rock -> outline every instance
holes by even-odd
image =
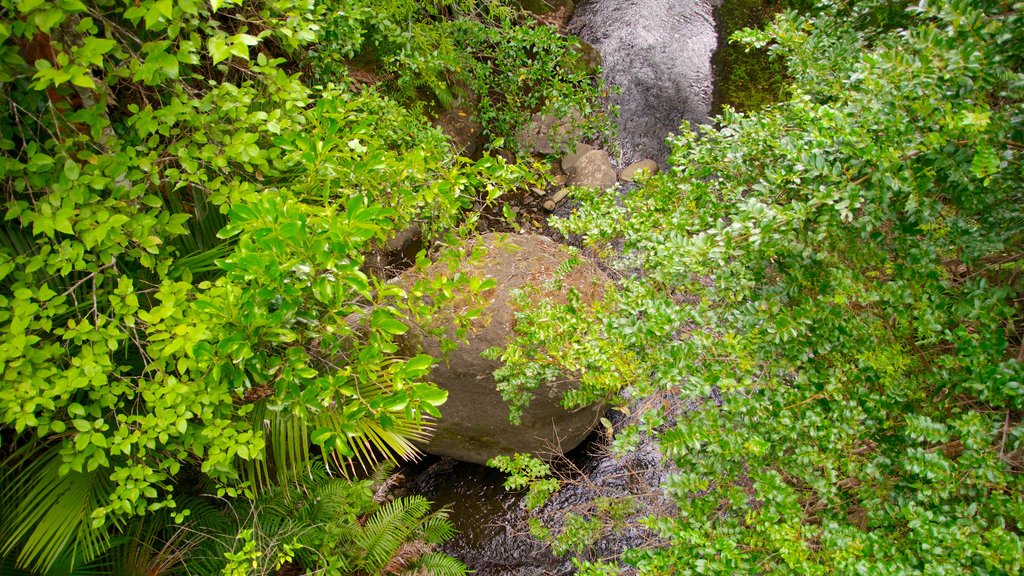
[[[580,121],[578,114],[573,114],[561,119],[551,114],[535,113],[531,119],[516,135],[516,142],[520,149],[530,153],[543,154],[549,154],[568,151],[569,143],[579,138],[579,130],[577,126]]]
[[[574,151],[566,153],[562,158],[560,164],[563,172],[569,172],[577,163],[582,156],[591,151],[596,150],[593,146],[583,143],[577,143],[574,148]]]
[[[436,119],[435,122],[449,138],[458,154],[473,159],[478,159],[482,153],[486,138],[483,131],[483,126],[475,119],[478,108],[478,98],[466,89],[465,95],[460,97],[453,106],[441,112]]]
[[[569,189],[562,189],[552,196],[551,201],[557,204],[567,196],[569,192]]]
[[[617,181],[617,176],[612,166],[607,152],[600,150],[592,150],[581,157],[570,171],[566,184],[572,186],[605,189],[611,188]]]
[[[602,63],[602,58],[600,53],[597,49],[587,42],[577,38],[574,50],[580,55],[580,62],[583,67],[581,71],[591,75],[596,75],[600,70]]]
[[[484,294],[485,312],[472,322],[467,342],[463,342],[432,370],[428,378],[449,392],[448,402],[440,407],[442,414],[432,439],[421,448],[429,453],[482,464],[495,455],[527,452],[543,456],[558,450],[565,452],[575,447],[585,438],[601,416],[602,406],[593,406],[570,413],[560,406],[561,398],[571,384],[552,382],[535,391],[533,400],[523,412],[521,425],[512,425],[508,419],[508,407],[497,391],[493,373],[502,363],[481,358],[481,352],[491,347],[504,345],[512,333],[516,321],[513,291],[528,284],[540,286],[553,279],[560,265],[569,258],[566,249],[544,236],[486,234],[477,241],[488,249],[481,262],[463,262],[463,272],[497,279],[497,286]],[[548,287],[543,293],[545,297],[559,298],[571,287],[579,291],[583,304],[601,298],[607,276],[592,263],[585,260],[561,279],[559,290]],[[411,355],[421,351],[443,359],[440,341],[414,325],[400,342],[401,351]],[[424,270],[408,270],[395,281],[406,288],[422,277],[451,273],[447,263],[437,263]],[[443,327],[452,338],[455,326],[447,325]]]
[[[658,174],[658,165],[652,160],[648,159],[644,159],[631,164],[622,170],[619,175],[619,179],[625,182],[633,182],[639,172],[643,171],[650,175]]]
[[[552,200],[548,200],[543,203],[543,206],[547,211],[552,212],[556,209],[557,205],[558,204],[554,201]]]

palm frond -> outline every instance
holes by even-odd
[[[59,563],[69,570],[94,560],[110,548],[112,524],[106,523],[94,528],[92,524],[92,512],[106,503],[114,488],[106,470],[60,473],[63,463],[59,444],[48,445],[34,444],[21,449],[4,462],[0,490],[3,505],[0,509],[0,556],[14,555],[17,566],[35,572],[46,573]]]
[[[428,430],[417,423],[402,419],[395,419],[389,429],[385,429],[377,420],[371,417],[363,418],[354,422],[345,421],[340,410],[328,410],[315,416],[315,426],[329,428],[347,438],[347,454],[339,450],[324,453],[324,460],[326,465],[345,475],[349,475],[354,464],[358,464],[366,474],[378,466],[382,460],[396,460],[415,461],[423,454],[413,442],[426,440],[429,436]]]
[[[188,519],[180,525],[175,524],[169,512],[161,511],[134,519],[124,530],[124,534],[103,559],[97,574],[115,574],[119,576],[167,576],[181,572],[184,566],[190,574],[218,574],[225,563],[224,551],[228,548],[213,535],[231,530],[235,523],[232,517],[206,500],[199,498],[180,498],[178,504],[190,511]]]
[[[286,489],[298,482],[300,476],[311,477],[310,457],[309,424],[304,417],[285,410],[274,410],[270,405],[269,399],[265,398],[255,402],[249,416],[253,430],[263,430],[266,440],[267,451],[263,458],[239,462],[239,468],[244,479],[250,480],[261,490],[268,490],[274,487],[282,487]]]

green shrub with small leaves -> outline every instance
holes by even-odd
[[[1021,298],[1024,287],[1024,5],[1007,0],[924,0],[913,2],[829,2],[816,17],[782,14],[764,31],[745,31],[738,38],[783,56],[792,82],[792,100],[746,116],[725,110],[717,127],[676,136],[670,169],[629,194],[590,192],[575,215],[556,224],[566,233],[576,233],[621,269],[618,308],[599,315],[524,325],[506,354],[572,372],[574,355],[554,353],[588,346],[629,351],[631,370],[611,370],[580,385],[618,380],[634,399],[656,391],[678,395],[692,408],[655,434],[663,454],[679,468],[661,486],[680,508],[675,514],[645,521],[664,544],[584,566],[589,575],[633,567],[643,574],[1020,574],[1024,569],[1024,345]]]
[[[202,490],[229,499],[255,496],[307,473],[314,457],[338,474],[383,458],[412,458],[447,393],[424,380],[434,361],[429,356],[399,357],[394,339],[456,292],[464,295],[488,288],[480,279],[456,277],[404,292],[366,262],[399,232],[415,225],[436,252],[459,244],[472,227],[477,202],[489,203],[527,178],[526,172],[489,156],[474,162],[454,156],[448,140],[417,111],[373,89],[353,89],[340,72],[311,76],[310,50],[339,38],[328,34],[326,5],[310,1],[1,0],[0,10],[0,182],[5,210],[0,236],[0,325],[6,335],[0,346],[0,555],[6,567],[32,573],[68,573],[98,563],[141,517],[185,523],[192,508],[179,494]],[[414,84],[445,78],[429,66],[417,73],[411,63],[431,53],[424,45],[408,62],[387,65]],[[373,27],[374,40],[412,46],[399,29]],[[423,19],[446,16],[431,5]]]
[[[317,76],[329,78],[367,73],[380,82],[383,90],[402,102],[427,101],[433,110],[450,106],[460,95],[478,102],[476,118],[497,149],[537,112],[551,113],[576,125],[584,136],[606,135],[611,127],[600,101],[601,88],[596,69],[587,64],[577,39],[563,35],[529,17],[515,3],[502,0],[446,0],[441,2],[362,0],[325,0],[322,4],[325,16],[320,42],[310,53]]]

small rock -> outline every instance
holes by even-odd
[[[516,134],[516,141],[520,149],[533,153],[542,154],[551,154],[568,150],[569,144],[579,137],[579,131],[577,127],[580,122],[579,113],[574,113],[565,118],[559,118],[553,115],[537,113],[532,117],[531,121]]]
[[[604,189],[609,189],[617,183],[617,176],[612,166],[607,152],[600,150],[593,150],[583,155],[571,170],[566,183],[570,186]]]
[[[544,202],[543,207],[548,211],[554,211],[557,205],[553,200],[549,200]]]
[[[545,190],[539,187],[532,187],[531,190],[534,195],[541,197],[546,196],[546,193],[547,194]]]
[[[658,173],[658,166],[652,159],[645,159],[633,163],[623,169],[619,175],[619,179],[625,182],[633,182],[640,171],[646,172],[649,175],[653,175]]]
[[[564,155],[561,160],[561,168],[563,172],[567,172],[574,167],[582,156],[595,149],[594,147],[584,143],[577,143],[575,146],[574,152],[570,152]]]
[[[596,75],[600,72],[600,68],[602,64],[602,59],[599,51],[590,44],[577,37],[574,49],[581,56],[580,60],[583,67],[582,71],[587,74]]]
[[[567,196],[569,192],[569,189],[562,189],[554,195],[551,199],[551,201],[557,204]]]

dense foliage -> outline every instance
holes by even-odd
[[[133,533],[152,533],[169,545],[133,552],[151,557],[132,564],[139,573],[172,573],[189,566],[187,548],[173,550],[176,527],[201,505],[191,495],[216,494],[221,508],[263,498],[308,476],[315,458],[333,475],[384,458],[411,457],[447,393],[422,379],[433,363],[429,356],[398,357],[394,340],[414,320],[451,297],[489,287],[487,280],[452,276],[405,291],[386,283],[387,273],[365,259],[403,229],[417,228],[436,252],[457,244],[473,225],[472,205],[492,201],[530,176],[490,155],[474,161],[455,156],[446,137],[423,117],[421,101],[444,105],[446,96],[471,83],[489,103],[503,88],[478,75],[479,54],[454,46],[445,33],[456,26],[486,48],[503,36],[518,43],[501,47],[532,73],[527,52],[549,54],[533,84],[535,93],[554,97],[572,87],[581,106],[596,99],[559,36],[531,30],[515,10],[493,2],[423,2],[232,0],[199,1],[3,0],[0,4],[0,181],[5,219],[0,231],[0,365],[0,571],[59,574],[107,569]],[[258,530],[236,525],[244,550],[214,556],[211,574],[263,558],[241,573],[273,571],[278,558],[302,558],[304,567],[356,573],[339,544],[296,539],[264,548]],[[370,512],[354,495],[370,488],[338,489],[350,528]],[[491,117],[521,117],[542,105],[537,100]],[[441,560],[440,571],[462,570]],[[379,85],[355,78],[383,77]]]
[[[580,378],[583,395],[601,395],[625,385],[634,399],[658,391],[679,396],[695,409],[679,414],[653,412],[618,434],[612,447],[629,451],[641,433],[656,434],[664,455],[679,467],[662,486],[678,505],[678,514],[648,520],[665,545],[627,552],[620,561],[647,574],[1018,574],[1024,571],[1024,350],[1021,290],[1024,286],[1024,5],[1006,0],[922,0],[917,2],[830,2],[817,17],[783,14],[764,32],[745,31],[740,37],[784,57],[792,83],[792,100],[747,116],[725,110],[718,127],[675,137],[671,170],[629,194],[589,193],[577,214],[558,224],[616,262],[625,277],[614,302],[592,318],[569,306],[532,311],[506,354],[510,373],[525,375],[532,360]],[[586,573],[617,573],[614,565],[590,564]],[[581,362],[597,352],[619,359]]]

